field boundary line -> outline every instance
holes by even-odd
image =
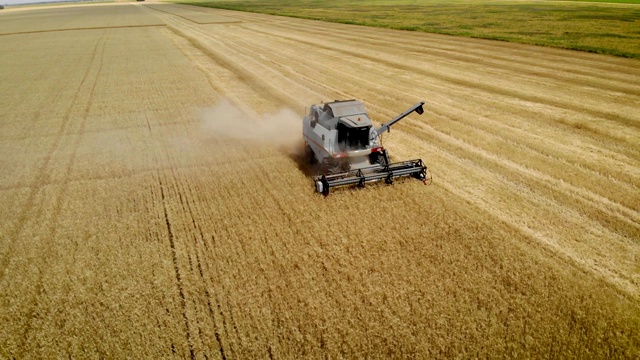
[[[188,18],[188,17],[167,11],[159,9],[151,5],[145,5],[145,7],[158,11],[171,15],[179,17],[199,25],[214,24],[235,24],[244,22],[242,20],[230,21],[215,21],[201,22]]]
[[[56,32],[72,31],[93,30],[115,29],[124,28],[135,28],[158,27],[164,27],[168,25],[164,24],[150,24],[148,25],[121,25],[111,26],[91,27],[73,28],[57,29],[39,30],[18,32],[8,33],[0,33],[0,36],[20,35],[41,33]]]

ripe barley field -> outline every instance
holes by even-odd
[[[640,72],[638,60],[526,45],[366,27],[162,3],[144,2],[2,10],[0,17],[0,352],[1,358],[266,358],[535,357],[636,358],[640,355]],[[434,178],[430,186],[411,180],[334,191],[327,199],[316,193],[300,152],[300,119],[309,104],[343,98],[360,98],[378,124],[418,101],[426,101],[425,114],[404,119],[383,139],[394,160],[423,158]]]

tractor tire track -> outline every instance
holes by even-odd
[[[90,76],[92,85],[89,85],[88,96],[83,109],[77,132],[76,138],[72,146],[73,149],[64,171],[64,178],[59,186],[60,188],[53,201],[53,215],[48,225],[48,235],[42,244],[42,248],[46,251],[56,250],[55,244],[57,229],[57,220],[62,210],[62,205],[67,193],[69,182],[73,168],[78,147],[80,142],[93,100],[93,96],[100,77],[104,61],[105,48],[109,38],[109,33],[105,32],[94,48],[93,57],[72,103],[74,104],[65,115],[65,122],[60,129],[56,146],[58,145],[63,133],[68,131],[70,125],[71,109],[80,103],[78,97],[80,93],[80,89],[84,87],[85,81],[89,78],[89,74],[95,73],[95,75]],[[38,305],[44,290],[44,285],[43,278],[46,274],[46,270],[39,270],[35,294],[31,305],[25,317],[28,322],[21,336],[22,342],[20,348],[29,348],[25,345],[29,342],[29,337],[34,326],[33,322],[39,319],[34,315],[39,306]],[[39,268],[44,269],[49,268],[49,262],[57,260],[55,254],[49,254]],[[44,165],[49,163],[51,156],[50,155]],[[44,174],[44,166],[40,174]],[[53,155],[53,150],[48,154]]]
[[[187,184],[180,182],[176,184],[176,194],[183,212],[189,215],[185,218],[192,220],[184,223],[185,231],[189,233],[188,237],[194,240],[189,251],[195,259],[195,264],[189,271],[195,274],[197,278],[196,282],[197,286],[206,300],[207,309],[207,313],[213,327],[218,352],[222,359],[226,359],[225,347],[220,335],[221,333],[221,327],[212,303],[213,296],[209,290],[210,286],[209,278],[206,277],[204,272],[201,258],[208,253],[205,237],[199,225],[204,219],[199,219],[198,214],[194,211],[189,199],[193,199],[197,198],[191,187]],[[206,337],[202,330],[207,324],[196,323],[199,329],[199,334],[202,341],[206,340]],[[171,170],[173,178],[178,178],[173,166]],[[216,304],[219,304],[220,299],[216,296]],[[224,315],[221,311],[217,316]],[[184,244],[186,248],[188,244]],[[222,327],[224,330],[224,323]]]
[[[167,237],[171,251],[173,266],[180,302],[185,330],[185,334],[189,348],[190,358],[195,360],[196,356],[193,343],[194,341],[190,322],[187,315],[187,301],[180,269],[177,252],[175,238],[170,219],[167,203],[169,199],[166,193],[167,186],[166,179],[164,180],[159,171],[157,175],[157,180],[159,184],[163,206],[164,216],[167,232]]]
[[[65,113],[62,118],[61,123],[55,136],[56,140],[46,155],[42,164],[37,171],[37,175],[29,187],[31,189],[28,195],[24,206],[19,213],[16,224],[13,229],[8,232],[7,237],[11,239],[8,245],[0,263],[0,283],[3,279],[6,268],[12,252],[18,239],[26,224],[29,211],[35,206],[34,202],[37,194],[44,185],[49,183],[49,170],[52,159],[62,144],[62,140],[70,125],[72,112],[78,105],[78,100],[81,95],[83,90],[90,79],[89,76],[92,72],[93,66],[101,55],[98,55],[105,42],[105,34],[97,41],[91,53],[89,64]],[[35,217],[40,219],[41,215],[42,207],[39,207]],[[93,90],[97,79],[93,79],[94,83],[90,86]]]

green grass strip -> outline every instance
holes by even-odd
[[[639,4],[640,0],[619,0],[603,3],[598,0],[585,1],[478,1],[456,0],[450,1],[434,0],[274,0],[183,0],[179,3],[217,8],[269,14],[341,23],[434,33],[548,46],[640,59],[640,6],[614,3],[626,3]]]

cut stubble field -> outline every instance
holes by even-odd
[[[0,324],[0,357],[189,357],[193,358],[336,357],[527,357],[634,358],[640,354],[640,287],[640,68],[635,60],[501,42],[389,30],[160,3],[123,4],[17,9],[0,14]],[[383,141],[395,160],[422,157],[434,177],[431,186],[410,180],[337,191],[325,198],[315,192],[306,168],[292,145],[300,145],[298,117],[310,103],[343,98],[361,98],[374,119],[381,123],[419,100],[426,100],[425,115],[403,119]],[[282,127],[284,136],[270,130],[270,125]]]

